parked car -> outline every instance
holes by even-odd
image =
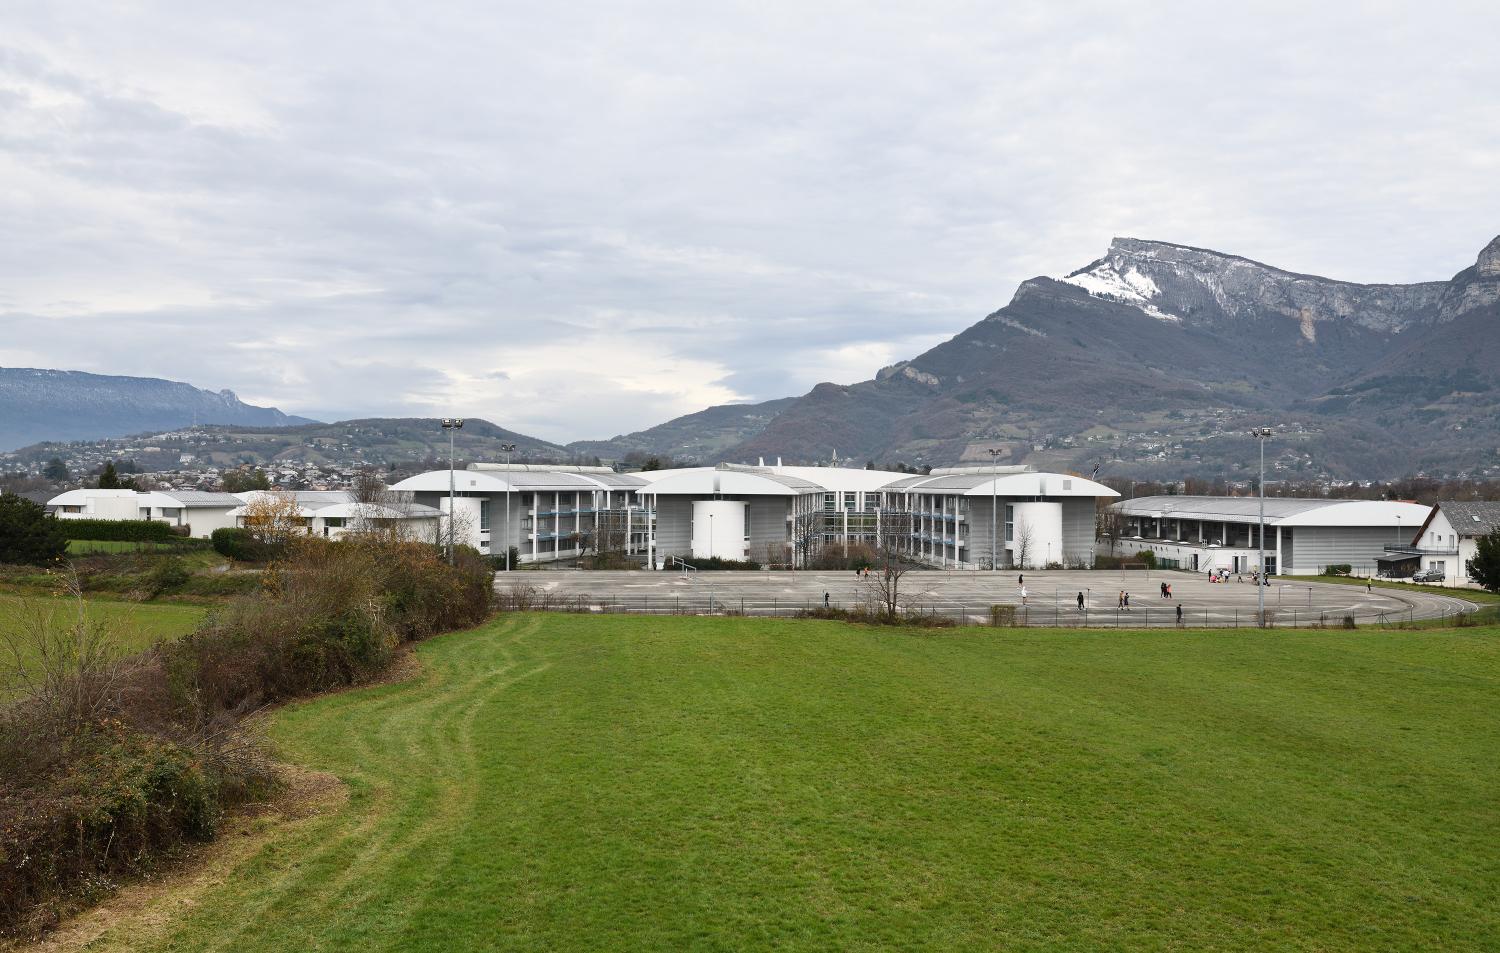
[[[1429,569],[1417,573],[1412,576],[1412,581],[1421,583],[1442,582],[1445,578],[1445,571],[1434,569]]]

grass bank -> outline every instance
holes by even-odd
[[[286,759],[342,777],[351,792],[346,807],[281,827],[227,870],[112,926],[89,949],[172,950],[394,949],[703,950],[1494,949],[1500,946],[1500,721],[1500,634],[1494,628],[1428,632],[882,631],[829,622],[524,614],[418,645],[423,671],[412,681],[331,695],[277,711],[267,726]]]

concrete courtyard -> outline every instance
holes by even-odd
[[[901,599],[911,610],[951,615],[973,623],[988,622],[991,604],[1015,605],[1017,623],[1037,625],[1141,627],[1175,625],[1177,605],[1182,605],[1185,624],[1200,626],[1254,626],[1258,588],[1250,582],[1209,583],[1204,575],[1170,571],[1026,571],[1024,605],[1017,572],[913,570],[901,580]],[[549,604],[604,611],[671,613],[741,612],[753,615],[788,615],[823,605],[825,592],[831,607],[849,609],[876,601],[872,584],[850,572],[680,572],[548,570],[496,574],[496,590],[504,595],[521,586]],[[1276,625],[1340,624],[1345,614],[1367,624],[1438,618],[1477,608],[1454,591],[1410,592],[1327,583],[1274,580],[1265,590],[1265,605]],[[1121,590],[1130,593],[1130,610],[1117,607]],[[1172,599],[1162,598],[1158,586],[1164,581],[1172,586]],[[1078,593],[1083,593],[1086,609],[1078,608]]]

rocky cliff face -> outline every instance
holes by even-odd
[[[1116,238],[1103,258],[1060,279],[1101,297],[1132,304],[1163,321],[1215,322],[1277,315],[1297,321],[1303,335],[1311,340],[1328,322],[1345,322],[1383,333],[1396,333],[1433,316],[1448,284],[1442,281],[1405,285],[1352,283],[1285,271],[1253,260],[1204,249],[1161,242]]]
[[[1243,475],[1248,427],[1273,421],[1297,435],[1279,466],[1294,473],[1374,477],[1429,472],[1500,472],[1500,376],[1489,371],[1500,366],[1500,237],[1452,280],[1405,284],[1362,284],[1291,272],[1234,255],[1169,243],[1118,238],[1103,258],[1060,279],[1036,278],[1023,282],[1009,304],[925,354],[882,369],[873,380],[845,387],[821,385],[783,410],[760,434],[730,452],[730,456],[778,455],[799,461],[846,457],[933,464],[989,459],[988,450],[1003,447],[1009,461],[1078,469],[1104,463],[1115,471],[1160,476]]]
[[[1470,312],[1491,306],[1500,301],[1500,236],[1496,236],[1480,253],[1474,266],[1458,273],[1447,286],[1438,308],[1437,317],[1438,321],[1450,321]]]

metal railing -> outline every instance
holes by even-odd
[[[1179,618],[1175,607],[1079,608],[1070,604],[999,606],[1001,622],[988,604],[931,601],[911,604],[900,614],[919,625],[924,617],[943,617],[957,625],[972,626],[1143,629],[1182,628],[1258,628],[1255,610],[1229,608],[1185,609]],[[826,609],[820,600],[809,597],[800,599],[732,597],[720,599],[711,593],[682,596],[532,596],[525,605],[508,605],[504,592],[500,596],[501,608],[604,614],[651,615],[725,615],[755,617],[785,617],[814,616]],[[1323,610],[1303,606],[1266,610],[1265,627],[1282,629],[1363,626],[1406,626],[1429,620],[1440,626],[1473,624],[1474,610],[1447,607],[1418,616],[1414,606],[1396,610]],[[839,612],[876,614],[869,605],[832,600],[826,608]]]

